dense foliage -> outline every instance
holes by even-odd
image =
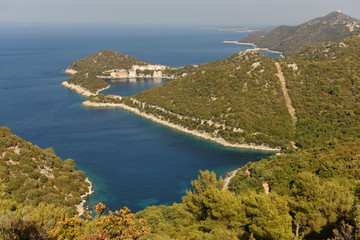
[[[52,149],[42,149],[12,134],[9,129],[0,126],[0,215],[7,214],[9,217],[0,218],[0,225],[7,221],[11,222],[11,219],[21,215],[25,221],[36,221],[38,225],[48,228],[54,226],[56,222],[67,216],[70,217],[77,214],[76,207],[82,200],[81,195],[88,192],[89,183],[85,181],[86,178],[84,172],[76,170],[74,161],[71,158],[64,161],[57,157]]]
[[[341,141],[348,138],[355,139],[359,138],[360,126],[360,54],[359,50],[360,44],[360,40],[359,36],[355,36],[340,41],[316,48],[312,47],[305,50],[295,56],[283,61],[282,68],[286,79],[289,92],[299,120],[296,125],[296,141],[300,147],[309,147],[323,144],[328,140]]]
[[[83,70],[71,76],[66,80],[69,84],[73,84],[84,88],[93,93],[95,93],[99,90],[109,86],[109,84],[105,81],[101,79],[95,74],[90,71],[86,70]]]
[[[72,63],[68,68],[78,71],[84,70],[86,69],[96,74],[101,75],[105,71],[115,69],[130,69],[134,65],[146,65],[147,63],[133,57],[127,55],[123,53],[110,50],[102,50],[88,57],[79,60]]]
[[[166,109],[168,113],[149,107],[144,108],[141,104],[137,106],[143,111],[160,116],[170,121],[201,132],[206,132],[216,137],[221,137],[232,143],[253,143],[258,145],[281,146],[286,145],[294,136],[294,127],[284,102],[274,60],[260,53],[250,51],[237,53],[223,60],[200,65],[195,72],[185,77],[148,90],[134,96],[135,99],[148,105],[154,105]]]
[[[360,21],[344,14],[339,12],[333,12],[323,17],[317,18],[297,26],[280,26],[270,31],[264,32],[255,32],[250,34],[240,41],[246,43],[253,43],[260,47],[281,51],[285,55],[290,55],[307,46],[312,45],[318,45],[325,42],[334,41],[348,37],[360,31]]]

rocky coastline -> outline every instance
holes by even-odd
[[[226,190],[228,189],[230,182],[233,177],[235,177],[236,173],[241,169],[239,168],[236,169],[228,172],[227,171],[225,178],[222,180],[224,180],[224,184],[223,189]]]
[[[93,188],[93,183],[87,178],[84,180],[89,183],[88,192],[87,192],[84,194],[80,196],[82,200],[76,207],[77,213],[78,211],[78,216],[84,215],[83,214],[83,213],[85,209],[84,207],[87,199],[90,195],[94,193]]]
[[[91,102],[88,100],[82,103],[82,107],[99,108],[120,108],[152,121],[163,125],[182,132],[213,142],[221,145],[227,147],[242,149],[247,149],[265,151],[277,152],[281,150],[280,149],[264,146],[252,144],[233,144],[228,142],[222,138],[216,138],[207,133],[202,133],[198,131],[194,130],[190,130],[182,126],[160,119],[153,115],[147,113],[141,112],[137,109],[121,103],[99,103]]]
[[[223,41],[223,43],[228,43],[242,45],[255,47],[254,48],[249,50],[258,51],[266,51],[271,53],[280,54],[280,57],[283,58],[285,57],[283,56],[282,52],[268,49],[269,48],[261,48],[256,45],[252,43],[244,43],[236,41]]]
[[[89,96],[95,95],[104,90],[109,88],[111,86],[108,86],[104,88],[100,89],[95,93],[91,92],[88,90],[80,86],[74,84],[70,84],[66,81],[64,81],[61,85],[65,87],[74,91],[82,96],[87,97],[91,97]]]

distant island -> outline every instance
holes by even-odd
[[[202,27],[201,29],[211,30],[224,31],[241,32],[239,33],[245,32],[249,32],[249,33],[253,32],[260,31],[260,29],[250,29],[247,27]]]
[[[265,48],[276,51],[282,52],[285,56],[289,56],[306,47],[312,45],[319,45],[329,41],[336,41],[350,36],[360,32],[360,21],[356,19],[344,14],[339,11],[335,11],[323,17],[319,17],[297,26],[288,26],[284,25],[270,30],[267,29],[260,31],[253,32],[238,42],[241,44],[252,44],[259,48]]]

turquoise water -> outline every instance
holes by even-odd
[[[237,40],[243,38],[244,34],[184,27],[147,29],[123,27],[113,28],[73,28],[59,27],[43,27],[17,28],[1,27],[0,46],[0,125],[9,127],[15,134],[43,148],[52,147],[62,159],[71,158],[75,160],[78,168],[84,171],[94,184],[95,192],[89,200],[90,206],[101,200],[112,210],[127,206],[135,212],[153,204],[169,204],[180,201],[186,190],[190,188],[190,181],[197,178],[199,169],[214,170],[219,175],[223,175],[228,171],[244,165],[249,161],[257,161],[272,154],[270,153],[230,149],[181,133],[141,118],[131,113],[118,109],[89,109],[79,106],[86,99],[59,85],[69,76],[62,72],[71,62],[90,55],[102,49],[117,50],[149,62],[163,64],[175,67],[221,59],[245,48],[244,46],[222,43],[223,40]],[[138,81],[113,82],[108,92],[123,95],[131,95],[162,83],[154,80],[137,79]]]

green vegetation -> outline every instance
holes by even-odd
[[[98,95],[94,95],[90,96],[88,100],[91,102],[100,103],[119,103],[123,102],[121,100],[116,98],[106,97],[102,94],[96,94]]]
[[[135,215],[131,213],[129,209],[125,207],[123,209],[114,212],[110,211],[106,212],[106,205],[99,203],[94,206],[96,213],[96,217],[92,218],[91,212],[85,211],[85,219],[77,217],[78,218],[68,218],[63,221],[58,222],[55,228],[50,234],[54,239],[97,239],[101,240],[110,239],[117,239],[121,240],[138,239],[143,236],[147,235],[151,228],[145,226],[143,219],[135,219]]]
[[[280,26],[272,30],[263,32],[255,32],[250,34],[240,41],[246,43],[253,43],[259,47],[266,48],[283,52],[284,55],[288,56],[310,45],[318,45],[325,42],[334,41],[345,38],[360,32],[360,21],[344,14],[339,12],[332,12],[326,16],[314,19],[310,21],[297,26]]]
[[[201,172],[199,178],[192,182],[193,190],[187,191],[182,203],[169,206],[154,206],[137,213],[152,229],[145,239],[303,239],[359,239],[360,221],[360,196],[359,192],[360,180],[359,170],[360,162],[360,104],[360,83],[359,79],[360,67],[360,36],[355,36],[318,47],[310,47],[291,57],[279,60],[296,113],[297,121],[293,126],[289,118],[288,124],[291,133],[286,139],[293,139],[296,143],[295,148],[288,147],[283,155],[275,156],[253,163],[249,163],[238,171],[230,183],[229,190],[223,190],[223,180],[217,180],[215,174],[207,171]],[[276,82],[274,65],[275,61],[259,54],[246,53],[234,55],[224,60],[200,65],[198,70],[186,77],[146,91],[131,98],[125,98],[124,103],[185,126],[199,129],[205,123],[198,120],[203,119],[220,122],[228,112],[228,107],[235,108],[238,102],[243,111],[251,105],[251,110],[268,117],[266,100],[277,103],[272,94],[277,92],[280,107],[285,104]],[[237,127],[249,131],[249,124],[255,120],[253,115],[248,114]],[[234,89],[240,88],[235,81],[228,83],[233,78],[242,81],[252,90],[236,93]],[[266,84],[271,87],[269,91],[264,91],[252,98],[252,94]],[[256,124],[260,125],[258,132],[262,133],[263,124],[270,120],[266,117],[261,121],[257,119]],[[236,95],[237,99],[227,106],[229,95]],[[217,106],[211,102],[215,99],[227,99]],[[218,108],[222,109],[219,113],[211,112]],[[225,105],[227,109],[220,107]]]
[[[191,130],[207,133],[215,137],[220,137],[231,143],[241,143],[263,145],[291,150],[291,141],[295,142],[297,147],[306,148],[318,146],[330,140],[341,140],[357,138],[360,127],[360,100],[359,78],[360,66],[360,55],[357,50],[360,45],[360,39],[357,35],[349,38],[317,47],[310,47],[295,55],[284,59],[272,59],[262,54],[251,51],[240,52],[222,60],[199,65],[194,71],[187,76],[148,90],[129,98],[125,98],[121,101],[130,106],[168,121],[185,127]],[[286,80],[287,87],[292,103],[296,111],[297,121],[295,125],[292,121],[285,103],[276,67],[276,61],[280,62],[281,70]]]
[[[187,65],[182,67],[176,68],[166,68],[163,72],[164,75],[169,76],[174,76],[176,78],[180,77],[184,74],[194,73],[195,71],[198,67],[198,65]]]
[[[71,217],[77,214],[76,207],[82,200],[80,196],[88,191],[89,184],[85,180],[85,176],[84,172],[76,170],[74,161],[70,159],[63,161],[55,155],[54,151],[50,148],[44,150],[12,134],[8,128],[0,127],[0,226],[4,226],[11,223],[20,225],[25,223],[30,226],[33,220],[38,226],[48,229],[52,227],[59,221],[67,217]],[[20,215],[23,220],[18,219]],[[2,231],[0,227],[0,236]]]
[[[80,60],[73,62],[68,68],[78,71],[84,70],[86,69],[98,75],[102,75],[104,71],[115,69],[130,69],[134,65],[147,65],[147,63],[135,58],[122,53],[110,50],[102,50],[90,56]]]
[[[199,65],[196,71],[185,77],[148,90],[134,96],[136,100],[148,105],[144,108],[142,104],[132,105],[148,113],[157,115],[174,123],[182,125],[190,129],[208,133],[214,136],[223,138],[232,143],[253,143],[259,145],[263,144],[275,147],[286,145],[294,136],[294,128],[284,103],[274,60],[260,53],[252,52],[240,52],[223,60]],[[158,106],[166,110],[167,112],[151,107],[151,105]],[[127,105],[132,103],[128,100]]]
[[[69,84],[73,84],[84,88],[93,93],[95,93],[99,90],[108,87],[109,85],[108,83],[98,77],[93,73],[87,70],[83,70],[71,76],[66,80]]]
[[[203,64],[189,69],[187,76],[148,90],[132,97],[113,99],[100,94],[89,97],[90,102],[123,103],[171,122],[237,143],[251,143],[282,147],[282,154],[248,164],[241,168],[231,180],[228,189],[224,189],[224,181],[212,172],[202,170],[197,180],[192,181],[192,189],[187,191],[181,202],[168,206],[152,206],[134,215],[126,208],[105,214],[107,208],[101,203],[95,206],[96,216],[91,218],[91,213],[85,212],[84,217],[74,217],[74,205],[80,201],[79,195],[87,190],[83,173],[75,170],[73,160],[60,161],[50,149],[42,150],[13,135],[5,128],[0,128],[0,212],[0,236],[12,239],[226,239],[360,239],[360,51],[360,36],[355,36],[316,47],[310,47],[291,57],[283,59],[272,59],[260,53],[247,51],[235,54],[223,60]],[[297,121],[292,120],[285,103],[275,62],[280,64],[291,100],[296,112]]]
[[[317,48],[311,47],[290,58],[286,59],[282,62],[282,67],[287,84],[288,89],[299,120],[296,125],[296,141],[300,147],[305,148],[321,145],[328,141],[343,141],[347,139],[358,139],[360,130],[360,87],[360,54],[358,50],[360,45],[360,39],[357,35],[349,38],[325,45]],[[293,70],[295,65],[298,70]]]

